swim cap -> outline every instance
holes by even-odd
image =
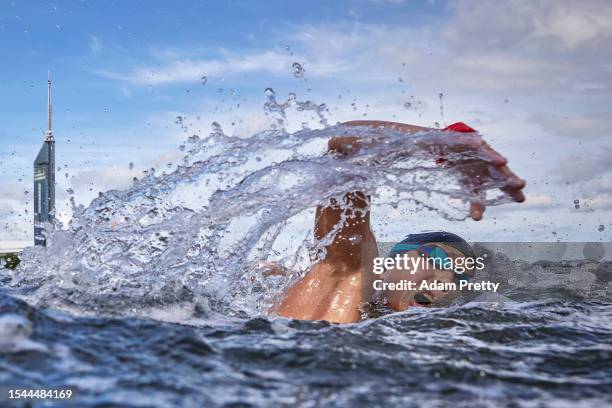
[[[393,256],[398,253],[404,252],[401,247],[411,244],[421,245],[429,243],[437,243],[447,245],[457,250],[468,258],[476,259],[476,254],[470,244],[462,238],[455,234],[438,230],[437,232],[429,232],[409,235],[403,240],[396,244],[390,252],[389,256]],[[463,274],[473,277],[474,275],[474,269],[470,270],[466,270]]]

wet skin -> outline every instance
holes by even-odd
[[[370,269],[374,258],[379,256],[374,235],[370,227],[370,198],[362,192],[349,192],[342,198],[343,204],[332,198],[327,206],[319,206],[316,212],[314,233],[317,240],[321,240],[333,231],[338,230],[332,242],[326,246],[326,256],[313,265],[307,274],[286,291],[283,298],[272,312],[280,316],[304,320],[325,320],[338,323],[358,322],[361,318],[359,307],[365,302],[371,301],[373,294],[372,283],[377,278]],[[444,167],[457,169],[463,176],[461,181],[471,193],[469,215],[476,221],[482,219],[485,207],[479,187],[493,179],[503,182],[502,191],[517,202],[522,202],[525,198],[522,192],[525,182],[519,178],[506,166],[507,160],[485,143],[477,133],[451,133],[439,131],[440,135],[419,143],[418,147],[430,153],[434,157],[442,157],[450,153],[472,152],[471,159],[456,163],[443,162]],[[388,306],[397,311],[424,304],[436,304],[454,294],[441,291],[418,291],[386,291]],[[411,280],[419,284],[422,280],[452,282],[453,274],[449,271],[418,271],[412,275],[407,271],[386,271],[384,277],[385,281]],[[343,136],[330,139],[328,146],[330,153],[341,159],[357,152],[364,145],[357,136]],[[343,124],[349,126],[370,126],[374,128],[389,128],[411,134],[420,131],[434,131],[438,130],[393,122],[371,121],[354,121]],[[444,245],[439,245],[452,257],[461,255],[453,248]]]

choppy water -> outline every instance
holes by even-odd
[[[0,337],[3,341],[0,356],[0,383],[25,388],[71,387],[75,393],[74,406],[182,406],[191,407],[214,406],[441,406],[606,406],[611,403],[612,369],[612,306],[600,300],[546,300],[500,304],[480,303],[435,310],[418,309],[352,325],[333,325],[322,322],[303,322],[259,317],[200,323],[193,325],[166,323],[151,319],[80,317],[35,308],[2,293],[1,298]],[[56,406],[69,405],[57,401]]]
[[[49,247],[26,249],[21,266],[14,272],[3,271],[0,298],[0,385],[22,388],[74,388],[73,402],[48,402],[60,406],[369,406],[501,406],[601,406],[612,402],[612,341],[610,291],[607,281],[595,279],[592,263],[578,263],[560,273],[553,265],[543,276],[542,267],[501,260],[494,277],[507,281],[502,297],[492,302],[461,302],[446,309],[418,309],[350,325],[290,321],[266,316],[277,296],[312,263],[324,243],[312,242],[313,207],[353,189],[372,192],[378,205],[386,205],[407,215],[421,208],[433,209],[447,219],[463,220],[469,195],[459,184],[459,175],[440,168],[417,145],[435,135],[426,133],[410,136],[392,131],[328,126],[323,117],[324,106],[296,100],[294,95],[280,105],[270,91],[267,112],[279,119],[277,128],[248,137],[229,137],[215,124],[209,137],[190,136],[182,161],[162,174],[150,171],[127,190],[103,192],[87,207],[73,205],[73,222],[49,232]],[[386,140],[343,160],[325,153],[328,138],[345,134]],[[286,109],[310,111],[321,118],[323,129],[287,133],[283,128]],[[287,277],[263,277],[258,266],[262,260],[275,260],[295,272]],[[488,205],[502,204],[507,198],[494,193],[501,183],[493,180],[485,186]]]

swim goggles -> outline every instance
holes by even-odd
[[[430,244],[429,244],[396,243],[387,257],[393,257],[398,254],[411,251],[416,251],[422,256],[433,259],[436,262],[440,262],[441,266],[451,259],[451,258],[446,251],[438,246]],[[461,273],[455,271],[451,271],[454,273],[454,282],[459,283],[465,281],[469,282],[470,276],[463,272]]]

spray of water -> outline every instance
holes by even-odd
[[[381,130],[364,127],[330,126],[325,117],[326,105],[299,101],[293,93],[285,102],[279,103],[273,90],[267,89],[266,113],[276,118],[276,127],[247,137],[227,136],[217,123],[208,137],[190,136],[185,145],[185,154],[170,173],[157,174],[153,168],[126,190],[113,190],[102,193],[87,206],[77,206],[72,199],[73,217],[68,227],[48,231],[48,248],[29,248],[24,252],[22,264],[12,276],[11,287],[32,303],[83,312],[141,314],[148,310],[187,304],[191,314],[218,312],[227,315],[264,315],[284,288],[308,269],[332,235],[322,242],[312,241],[313,208],[348,191],[367,191],[377,200],[394,206],[410,201],[422,207],[433,209],[448,220],[465,218],[468,195],[461,186],[458,174],[436,165],[429,154],[416,147],[418,142],[435,136],[435,132],[410,135],[390,129]],[[343,135],[357,136],[371,143],[350,157],[338,158],[326,152],[329,138]],[[322,129],[304,129],[291,134],[285,130],[287,109],[311,111],[319,117]],[[290,271],[286,276],[263,277],[260,264],[273,259]],[[501,195],[490,195],[487,204],[494,205],[506,201]],[[501,186],[492,181],[482,189],[492,192]]]

